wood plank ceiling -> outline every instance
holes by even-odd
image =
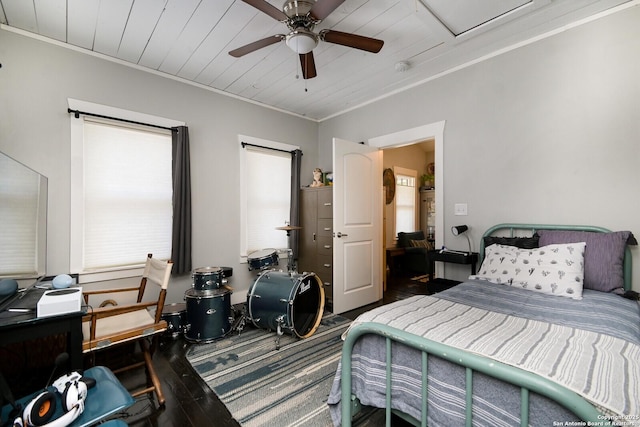
[[[397,91],[406,89],[433,76],[544,33],[562,28],[628,2],[628,0],[346,0],[313,30],[331,29],[385,40],[384,48],[376,54],[321,41],[313,51],[318,76],[312,79],[302,79],[299,58],[283,41],[238,58],[229,55],[228,51],[269,36],[289,32],[284,24],[240,0],[0,0],[0,21],[2,29],[37,35],[42,39],[64,44],[108,58],[113,58],[298,115],[319,121]],[[267,0],[272,5],[282,11],[283,0]]]

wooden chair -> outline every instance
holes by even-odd
[[[111,306],[107,303],[114,300],[107,300],[97,308],[90,308],[83,318],[83,352],[88,353],[97,351],[128,342],[138,342],[142,353],[143,360],[112,371],[117,373],[144,366],[147,374],[147,387],[132,393],[134,397],[147,393],[155,392],[160,407],[164,405],[165,399],[161,389],[160,383],[152,363],[152,357],[155,346],[155,339],[150,348],[150,341],[167,329],[167,322],[161,318],[171,271],[173,265],[171,260],[163,261],[154,258],[149,254],[146,261],[143,275],[139,286],[135,287],[89,291],[83,291],[85,303],[90,306],[89,296],[116,294],[123,292],[137,292],[137,303]],[[142,302],[147,283],[152,283],[160,287],[158,298],[154,301]],[[155,308],[155,314],[148,309]]]

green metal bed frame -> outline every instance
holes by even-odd
[[[508,365],[434,341],[385,325],[370,322],[357,325],[350,329],[343,345],[341,361],[341,421],[343,427],[351,427],[352,417],[361,404],[351,393],[352,352],[355,344],[360,337],[367,334],[379,335],[385,338],[386,348],[386,426],[391,426],[391,416],[392,412],[415,425],[427,426],[427,414],[428,387],[424,382],[428,377],[428,355],[432,355],[464,367],[466,371],[466,426],[472,426],[472,404],[473,371],[477,371],[520,388],[520,399],[521,403],[520,426],[529,426],[529,397],[531,392],[547,397],[569,410],[585,422],[602,423],[602,414],[588,401],[574,392],[552,381],[521,369]],[[391,409],[391,348],[393,342],[412,347],[421,351],[423,384],[422,389],[422,412],[420,420]],[[606,233],[611,231],[602,227],[571,225],[551,225],[506,223],[493,226],[484,233],[480,244],[479,259],[481,264],[484,257],[484,236],[497,235],[511,237],[529,237],[539,230],[552,230],[585,231]],[[631,251],[627,245],[625,252],[623,268],[625,290],[631,289]]]

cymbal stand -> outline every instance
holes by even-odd
[[[288,262],[287,269],[288,267],[288,272],[293,273],[297,272],[297,267],[293,258],[292,248],[287,249],[288,253]],[[290,225],[289,221],[285,221],[285,226],[280,227],[276,227],[277,230],[283,230],[287,232],[287,237],[291,237],[291,231],[297,230],[301,230],[302,227],[294,225]]]
[[[287,266],[288,272],[292,273],[297,272],[297,268],[296,263],[293,256],[293,252],[291,248],[287,249],[288,261]]]
[[[284,323],[284,315],[280,315],[276,320],[277,324],[276,338],[275,340],[276,346],[276,350],[280,350],[280,338],[283,334],[282,326]]]

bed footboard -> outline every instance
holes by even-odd
[[[432,355],[464,367],[466,371],[466,426],[472,426],[472,408],[473,372],[477,371],[520,388],[520,399],[521,405],[520,426],[529,426],[529,393],[533,392],[545,396],[574,413],[578,417],[585,421],[602,422],[602,415],[595,407],[582,397],[570,390],[547,379],[518,368],[424,338],[386,325],[375,323],[364,323],[354,326],[349,330],[343,346],[341,364],[341,412],[342,426],[350,427],[352,418],[351,391],[352,352],[356,342],[362,335],[373,334],[384,337],[386,344],[386,425],[391,426],[391,354],[392,342],[415,348],[421,352],[422,368],[422,408],[421,420],[415,420],[416,425],[427,426],[427,402],[428,398],[426,381],[428,370],[427,355]]]

